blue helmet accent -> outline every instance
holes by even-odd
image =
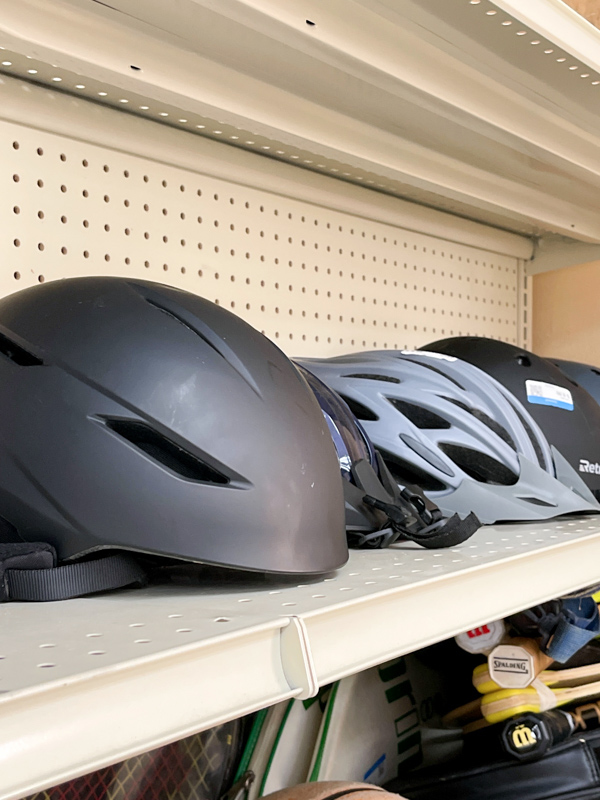
[[[311,388],[318,402],[325,419],[334,443],[343,477],[348,481],[352,481],[352,465],[362,459],[366,460],[378,474],[379,470],[374,448],[363,427],[342,398],[311,372],[296,362],[297,367]]]

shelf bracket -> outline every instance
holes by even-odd
[[[570,240],[563,237],[548,236],[540,238],[535,248],[533,259],[525,264],[526,274],[531,275],[600,260],[600,244]]]
[[[288,625],[281,630],[281,658],[285,676],[292,690],[301,689],[300,693],[296,695],[300,700],[316,696],[319,687],[305,623],[300,617],[290,616]]]

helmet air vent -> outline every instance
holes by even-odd
[[[1,354],[18,365],[26,367],[35,366],[41,366],[45,363],[36,356],[26,350],[4,335],[0,333],[0,354]]]
[[[365,421],[376,421],[380,418],[375,413],[362,404],[352,399],[345,395],[340,393],[340,395],[357,419]]]
[[[377,374],[349,374],[342,377],[351,378],[362,379],[379,381],[391,383],[396,384],[400,384],[401,380],[394,377]]]
[[[480,422],[484,424],[495,433],[514,450],[516,451],[517,449],[514,441],[506,429],[496,421],[484,412],[478,409],[469,407],[468,405],[450,397],[443,398],[459,407],[470,414]]]
[[[424,470],[422,470],[409,462],[388,452],[388,451],[378,448],[380,454],[395,481],[402,486],[417,486],[426,491],[443,491],[447,489],[446,485]]]
[[[464,446],[447,443],[440,443],[439,447],[460,469],[476,481],[488,484],[503,485],[513,485],[518,481],[518,477],[515,473],[500,462],[484,453]]]
[[[387,400],[412,423],[419,429],[449,429],[452,424],[437,414],[425,408],[399,399],[388,397]]]
[[[531,367],[531,361],[529,357],[524,354],[520,354],[516,356],[516,358],[517,363],[521,366],[527,367]]]
[[[142,422],[132,420],[114,419],[104,419],[106,426],[111,430],[167,469],[185,479],[198,482],[225,485],[229,483],[228,478],[190,453],[186,451],[154,429]]]

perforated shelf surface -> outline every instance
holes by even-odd
[[[384,551],[353,551],[346,567],[322,579],[290,583],[255,576],[187,577],[187,585],[163,585],[52,604],[8,604],[0,608],[0,798],[15,798],[231,718],[284,699],[314,692],[315,687],[562,593],[593,583],[600,577],[600,517],[579,518],[544,523],[484,527],[459,548],[428,551],[406,542]]]

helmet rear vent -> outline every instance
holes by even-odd
[[[32,366],[40,366],[45,363],[36,356],[26,350],[4,335],[0,333],[0,353],[7,358],[18,365],[27,367]]]
[[[460,469],[476,481],[488,484],[503,485],[513,485],[518,481],[518,477],[513,471],[497,460],[482,452],[463,446],[440,442],[439,447]]]
[[[437,414],[420,406],[394,398],[388,397],[386,399],[413,424],[420,429],[449,429],[452,424]]]
[[[105,424],[112,431],[142,451],[154,460],[174,473],[188,480],[200,482],[224,485],[229,483],[229,479],[219,472],[179,446],[157,431],[146,424],[138,421],[118,419],[106,419]]]
[[[391,383],[396,384],[400,384],[401,380],[394,377],[377,374],[349,374],[342,377],[360,379],[373,380]]]
[[[527,367],[531,367],[531,362],[530,358],[526,355],[525,354],[521,354],[517,356],[516,355],[516,360],[519,365],[522,366]]]
[[[380,418],[375,413],[360,403],[340,393],[340,395],[357,419],[365,421],[376,421]]]

